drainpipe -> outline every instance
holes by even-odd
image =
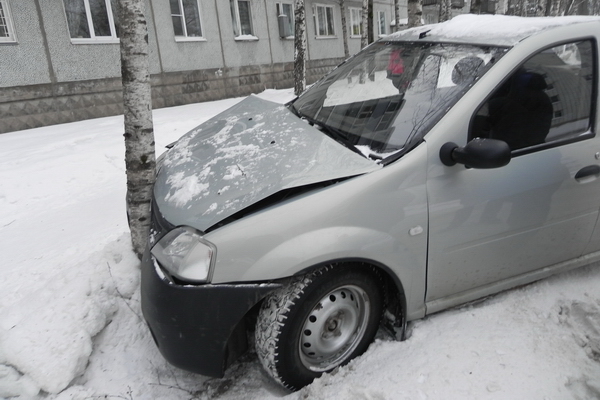
[[[57,80],[53,65],[45,28],[43,17],[40,5],[38,0],[34,0],[39,22],[41,34],[42,36],[44,49],[48,67],[48,72],[52,90],[52,96],[54,97],[56,94],[56,86]]]

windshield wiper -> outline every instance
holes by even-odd
[[[292,113],[298,117],[307,121],[311,126],[315,125],[319,127],[321,131],[327,134],[327,135],[346,147],[358,154],[366,158],[369,158],[359,150],[347,137],[347,133],[341,130],[334,128],[323,123],[302,113],[297,109],[292,101],[287,104],[288,108]]]
[[[294,104],[294,103],[297,98],[293,100],[286,104],[285,105],[293,114],[300,118],[303,118],[303,116]]]
[[[347,138],[347,133],[341,130],[332,127],[314,119],[301,114],[302,113],[298,112],[299,117],[304,119],[309,122],[310,125],[315,125],[319,127],[321,131],[341,144],[358,154],[366,158],[368,158]]]

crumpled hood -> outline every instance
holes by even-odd
[[[166,155],[157,177],[154,192],[156,203],[161,213],[171,224],[191,226],[203,231],[239,211],[281,190],[365,173],[379,169],[381,166],[346,148],[294,115],[285,106],[251,96],[236,105],[202,124],[182,137]]]

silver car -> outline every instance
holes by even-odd
[[[402,31],[376,42],[332,71],[295,100],[284,106],[251,96],[185,135],[165,155],[155,182],[151,239],[143,262],[142,285],[143,312],[161,353],[169,362],[183,369],[218,378],[248,347],[248,334],[253,332],[256,352],[266,370],[284,386],[294,391],[366,351],[381,324],[394,328],[401,339],[409,321],[600,259],[600,137],[594,133],[598,124],[598,66],[600,18],[528,18],[465,15],[445,23]]]

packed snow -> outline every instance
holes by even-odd
[[[139,262],[132,252],[125,211],[125,177],[122,117],[109,117],[0,135],[0,241],[2,245],[0,295],[0,398],[73,400],[92,399],[421,399],[600,399],[600,264],[591,265],[412,323],[408,340],[399,343],[382,331],[366,354],[296,393],[290,393],[274,384],[263,371],[252,351],[233,365],[222,379],[206,378],[171,367],[159,354],[140,313]],[[241,98],[154,110],[157,151],[210,117],[237,103]],[[281,103],[293,97],[290,90],[269,90],[259,96]]]
[[[515,16],[499,15],[490,15],[462,14],[454,17],[450,20],[438,24],[422,26],[401,31],[391,34],[388,38],[399,38],[408,36],[421,35],[425,38],[437,37],[449,41],[456,40],[460,42],[466,41],[470,43],[486,43],[509,46],[513,46],[521,40],[543,30],[555,27],[586,22],[598,23],[600,20],[599,16],[567,16],[559,18],[553,17],[532,17],[524,18]]]

